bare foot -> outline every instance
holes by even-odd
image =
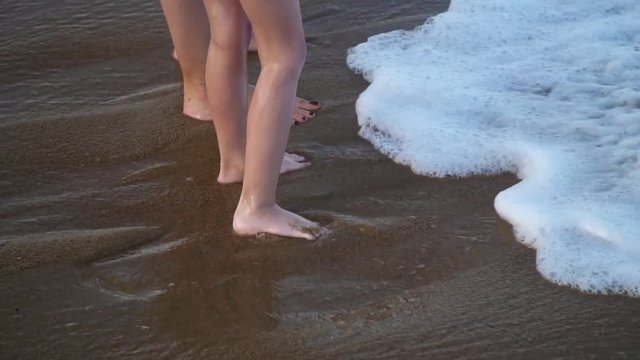
[[[285,153],[283,159],[280,172],[282,174],[302,169],[311,165],[311,163],[303,156],[291,153]]]
[[[303,124],[314,118],[316,116],[316,112],[321,108],[321,104],[317,101],[309,100],[297,97],[293,115],[293,125]],[[255,88],[253,85],[248,85],[248,96],[250,101],[253,95]]]
[[[316,116],[316,112],[320,109],[321,105],[318,101],[312,101],[300,98],[296,98],[296,108],[294,109],[293,120],[294,120],[293,124],[295,125],[307,123],[308,121],[312,119]]]
[[[207,121],[213,120],[207,99],[206,88],[204,82],[200,83],[189,84],[185,82],[184,86],[183,113],[188,116],[198,120]],[[296,106],[292,117],[294,125],[303,124],[314,118],[317,111],[321,108],[321,104],[317,101],[313,101],[301,98],[296,98]],[[255,88],[253,85],[248,85],[248,94],[250,100]],[[174,48],[172,55],[175,60],[178,61],[178,55]],[[253,37],[251,44],[255,45]]]
[[[265,233],[288,237],[299,238],[310,240],[316,239],[327,233],[327,230],[316,223],[306,219],[303,217],[285,210],[276,205],[269,208],[256,210],[250,208],[242,198],[235,212],[233,222],[233,228],[236,234],[243,236],[253,236],[261,233]]]
[[[208,121],[212,120],[212,117],[206,96],[206,90],[199,87],[187,87],[186,84],[184,89],[183,112],[184,114],[197,120]],[[318,101],[312,101],[300,98],[296,98],[296,107],[292,117],[294,125],[303,124],[314,118],[321,105]],[[252,93],[253,86],[249,85],[249,89]]]
[[[285,153],[283,159],[280,172],[282,174],[302,169],[311,165],[311,163],[303,156],[291,153]],[[221,169],[220,173],[217,179],[218,182],[222,184],[228,184],[242,182],[244,174],[244,169],[238,168],[233,168],[231,169]]]

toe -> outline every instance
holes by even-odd
[[[287,161],[287,162],[282,164],[281,169],[281,174],[287,173],[302,169],[310,166],[312,164],[309,162],[304,162]]]
[[[294,124],[303,123],[303,120],[304,116],[300,111],[296,109],[293,114],[293,116]]]
[[[316,240],[316,238],[313,233],[307,232],[301,232],[300,235],[300,237],[306,240],[310,240],[311,241]]]
[[[328,228],[324,227],[323,227],[318,224],[316,228],[310,229],[311,234],[314,236],[314,239],[320,239],[330,234],[330,230]]]
[[[304,233],[306,234],[305,239],[312,240],[318,240],[324,237],[330,233],[330,232],[327,228],[322,226],[318,223],[309,221],[304,228]]]
[[[296,123],[300,123],[301,124],[306,123],[309,119],[309,112],[305,110],[299,108],[294,111],[293,118]]]
[[[306,161],[306,158],[304,156],[292,153],[286,153],[286,156],[288,156],[288,158],[296,162],[301,162]]]
[[[295,165],[293,165],[292,171],[302,169],[310,166],[312,164],[309,162],[296,162]]]
[[[315,111],[320,109],[322,105],[318,101],[312,100],[314,101],[306,100],[308,99],[297,98],[298,107],[309,111]]]

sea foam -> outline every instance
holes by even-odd
[[[356,105],[361,136],[372,142],[377,149],[419,174],[432,176],[490,174],[514,171],[522,181],[497,195],[494,205],[500,216],[513,224],[517,239],[537,250],[537,268],[548,280],[596,293],[617,293],[640,297],[640,0],[585,0],[453,0],[448,11],[433,18],[413,31],[396,31],[371,37],[368,41],[349,50],[347,63],[353,70],[362,74],[371,84],[359,98]]]

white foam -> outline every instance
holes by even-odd
[[[371,84],[358,100],[356,107],[362,136],[396,161],[409,166],[417,173],[430,176],[486,174],[514,171],[523,181],[497,195],[495,206],[500,215],[513,224],[518,239],[537,250],[537,267],[545,277],[557,283],[571,285],[588,292],[619,293],[640,297],[640,68],[640,0],[519,0],[453,0],[450,9],[413,31],[397,31],[376,36],[350,50],[347,62],[350,67],[364,76]]]

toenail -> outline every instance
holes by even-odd
[[[303,122],[307,122],[308,120],[308,118],[306,117],[304,117],[302,118]]]
[[[315,116],[315,114],[312,110],[311,112],[309,112],[310,117],[311,116]]]
[[[319,105],[319,102],[317,101],[311,101],[310,103],[315,106]]]

